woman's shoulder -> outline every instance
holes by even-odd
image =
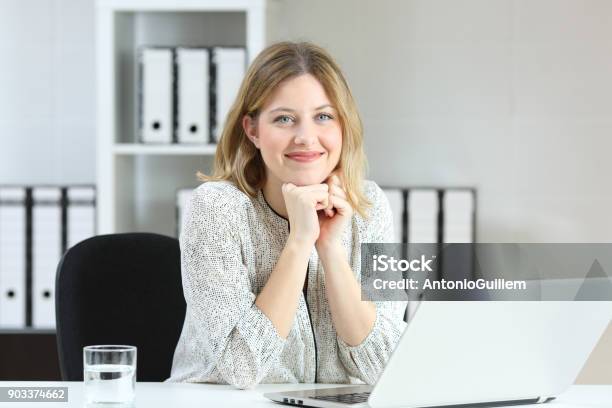
[[[372,221],[372,216],[376,216],[382,209],[385,205],[386,196],[382,189],[375,181],[363,179],[362,184],[362,191],[363,196],[371,205],[365,209],[367,215],[365,218],[357,213],[354,213],[358,223],[366,225]]]
[[[244,215],[253,204],[249,196],[240,190],[236,185],[229,181],[207,181],[195,188],[192,192],[186,207],[186,212],[189,218],[193,220],[197,219],[209,223],[224,223],[229,222],[233,225],[241,223],[244,218]]]
[[[366,199],[372,204],[368,211],[370,214],[378,210],[385,205],[386,196],[384,192],[380,186],[376,182],[372,180],[364,180],[362,184],[362,191]]]
[[[189,199],[185,202],[184,215],[181,221],[182,225],[180,236],[181,245],[197,244],[203,239],[214,241],[221,238],[226,239],[230,236],[237,239],[243,228],[245,217],[250,201],[247,195],[237,188],[233,183],[225,181],[207,181],[192,190]]]
[[[371,180],[363,180],[362,186],[362,190],[365,196],[372,202],[380,200],[381,196],[383,192],[381,188],[375,181]]]
[[[363,194],[372,205],[366,210],[367,216],[365,219],[357,215],[357,223],[362,235],[363,242],[387,242],[385,237],[390,234],[388,229],[391,228],[392,218],[391,210],[388,199],[384,191],[375,181],[369,180],[364,180],[363,185]]]
[[[239,207],[250,201],[250,198],[233,183],[229,181],[207,181],[195,188],[192,193],[192,201],[196,201],[200,203],[216,206],[221,206],[225,208]]]

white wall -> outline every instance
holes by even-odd
[[[95,183],[94,86],[94,1],[70,0],[2,0],[0,9],[0,183]]]
[[[607,181],[611,173],[612,127],[612,2],[604,0],[419,0],[413,1],[313,0],[306,2],[274,1],[274,25],[269,28],[269,40],[307,39],[326,46],[342,65],[357,99],[366,128],[366,145],[373,179],[390,184],[472,185],[478,188],[479,200],[478,239],[486,242],[565,242],[612,241],[612,184]]]
[[[610,152],[612,148],[612,2],[607,0],[313,0],[305,1],[269,0],[268,41],[309,39],[328,48],[344,68],[364,119],[371,178],[386,184],[411,185],[424,184],[477,186],[479,195],[478,240],[486,242],[612,242],[612,193]],[[0,15],[0,183],[64,183],[95,182],[94,97],[94,14],[93,0],[1,0]],[[612,383],[612,366],[601,361],[612,361],[612,330],[608,331],[580,380]]]
[[[612,170],[612,9],[612,0],[364,0],[306,1],[273,0],[268,40],[310,40],[325,46],[342,65],[361,110],[366,130],[366,143],[372,179],[385,184],[410,185],[470,185],[478,188],[479,201],[477,234],[480,242],[612,242],[612,183],[608,180]],[[612,330],[610,326],[579,378],[578,383],[612,383]]]
[[[612,163],[608,158],[612,143],[612,2],[605,0],[463,0],[375,1],[357,0],[311,1],[270,0],[268,40],[308,39],[326,46],[343,66],[364,117],[371,178],[386,184],[474,185],[479,189],[478,235],[481,241],[527,242],[532,241],[612,241],[612,216],[607,215],[612,203],[612,184],[606,182]],[[3,0],[0,10],[0,174],[0,183],[89,182],[95,181],[94,98],[94,9],[92,0]]]

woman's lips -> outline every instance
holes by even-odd
[[[323,153],[315,152],[311,153],[297,153],[285,155],[289,158],[296,161],[301,162],[311,162],[316,160],[321,157]]]

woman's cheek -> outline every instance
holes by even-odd
[[[330,144],[330,148],[328,149],[333,156],[333,157],[338,158],[340,157],[342,146],[342,141],[341,137],[334,137],[331,142]]]

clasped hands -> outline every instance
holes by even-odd
[[[342,234],[353,214],[353,209],[349,203],[338,170],[335,170],[323,183],[306,186],[297,186],[291,183],[283,183],[282,192],[288,213],[291,231],[297,239],[303,240],[310,245],[314,244],[319,252],[328,250],[341,244]]]

